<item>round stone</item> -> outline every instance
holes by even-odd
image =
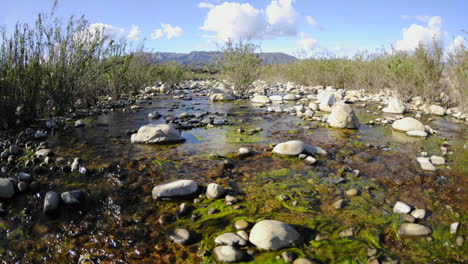
[[[243,220],[237,220],[234,225],[237,230],[244,230],[248,228],[249,227],[249,223],[247,221]]]

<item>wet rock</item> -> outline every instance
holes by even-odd
[[[10,152],[7,150],[3,151],[0,155],[0,159],[3,160],[7,160],[10,155]]]
[[[423,209],[415,209],[415,210],[411,212],[411,216],[412,216],[417,219],[424,219],[426,215],[426,211]]]
[[[445,159],[442,157],[433,155],[433,156],[430,157],[430,160],[432,164],[437,166],[438,165],[444,165],[445,163]]]
[[[454,222],[456,223],[452,223],[450,226],[450,234],[456,234],[458,230],[460,224],[458,223],[460,222]]]
[[[150,119],[159,119],[161,116],[162,115],[155,111],[150,113],[149,113],[147,117]]]
[[[318,262],[316,262],[316,261],[305,258],[298,258],[294,260],[293,264],[318,264]]]
[[[292,263],[296,257],[296,256],[297,255],[292,252],[288,251],[284,251],[281,255],[283,259],[286,263]]]
[[[207,188],[206,195],[208,198],[215,199],[221,198],[224,193],[225,193],[225,189],[221,185],[214,183],[210,183]]]
[[[327,152],[323,149],[319,147],[306,145],[305,144],[304,151],[310,154],[323,155],[327,155]]]
[[[243,252],[236,248],[231,246],[219,246],[214,249],[214,252],[216,256],[216,258],[220,261],[229,263],[241,261],[244,255]]]
[[[4,178],[0,178],[0,199],[11,199],[14,195],[15,193],[14,186],[10,180]]]
[[[64,204],[67,205],[73,206],[74,205],[78,205],[82,203],[84,196],[84,195],[83,191],[79,190],[73,190],[75,191],[70,191],[64,192],[61,194],[61,198]]]
[[[20,149],[17,145],[11,145],[9,149],[11,155],[17,155],[19,154],[21,150]]]
[[[226,195],[225,198],[225,202],[227,205],[231,205],[237,202],[237,198],[234,196],[230,195]]]
[[[316,159],[310,156],[307,156],[304,160],[305,163],[309,165],[312,165],[316,163],[317,161]]]
[[[456,244],[461,247],[462,245],[463,247],[464,241],[465,240],[463,236],[458,236],[456,239]]]
[[[36,131],[35,135],[34,133],[34,138],[37,139],[43,139],[47,137],[47,134],[44,133],[40,131]]]
[[[215,238],[215,243],[218,245],[241,246],[245,246],[247,245],[247,241],[236,234],[232,233],[225,233],[221,235],[220,235]]]
[[[192,180],[178,180],[173,182],[172,182],[155,186],[152,191],[152,195],[153,199],[162,198],[168,198],[184,196],[190,195],[194,194],[197,190],[198,186],[196,182]]]
[[[179,207],[178,214],[179,216],[183,216],[188,214],[189,213],[191,209],[190,206],[185,203],[182,203]]]
[[[367,264],[380,264],[380,260],[379,262],[378,258],[372,257],[371,259],[370,257],[366,263]]]
[[[131,136],[131,143],[159,144],[183,142],[185,139],[181,137],[175,128],[169,125],[163,124],[153,125],[155,124],[151,124],[140,127],[137,133]]]
[[[238,152],[238,156],[241,157],[246,157],[251,155],[252,154],[250,150],[247,148],[239,148]]]
[[[339,103],[335,105],[334,105],[332,109],[332,111],[327,120],[327,122],[331,127],[336,128],[342,128],[355,129],[359,128],[360,124],[359,120],[358,119],[353,110],[349,104]]]
[[[41,149],[35,152],[35,156],[40,157],[44,157],[53,156],[54,154],[52,149]]]
[[[406,132],[415,130],[424,131],[425,131],[425,128],[423,124],[418,120],[414,118],[410,117],[406,117],[404,118],[396,121],[392,124],[392,128],[396,130]]]
[[[356,196],[358,194],[358,190],[354,188],[352,188],[346,191],[346,195],[351,196]]]
[[[400,214],[400,219],[404,222],[414,223],[415,222],[415,218],[411,215],[405,214]]]
[[[338,200],[333,203],[333,207],[336,209],[340,209],[343,208],[344,200],[345,199],[340,199]]]
[[[215,101],[230,101],[234,100],[234,96],[231,90],[227,89],[223,88],[213,88],[210,92],[210,100],[214,102]]]
[[[247,221],[243,220],[237,220],[234,225],[237,230],[244,230],[248,228],[249,227],[249,223]]]
[[[57,193],[53,191],[50,191],[46,193],[44,201],[44,207],[43,211],[45,214],[53,212],[57,210],[59,206],[60,202],[60,198],[58,194]]]
[[[300,154],[304,151],[305,144],[301,141],[295,140],[291,141],[285,142],[279,144],[274,147],[273,152],[281,155],[296,156]]]
[[[271,101],[282,101],[283,99],[284,98],[280,95],[272,95],[269,97]]]
[[[374,160],[374,156],[366,152],[360,152],[353,156],[352,155],[352,160],[353,160],[359,163],[368,163]]]
[[[176,243],[182,245],[188,244],[191,240],[191,234],[189,230],[181,228],[174,228],[169,234],[169,238],[175,242]]]
[[[418,157],[417,160],[420,165],[422,170],[429,171],[435,171],[436,169],[430,161],[430,159],[426,157]]]
[[[17,177],[18,181],[22,181],[30,183],[32,180],[32,176],[29,174],[22,172],[20,172]]]
[[[299,233],[292,227],[286,224],[279,221],[273,220],[263,220],[254,225],[251,231],[249,239],[251,243],[252,243],[261,249],[268,250],[278,250],[290,246],[297,241],[300,237]]]
[[[412,131],[408,131],[405,133],[409,136],[416,137],[420,137],[425,138],[429,135],[424,131],[420,130],[410,130]]]
[[[432,231],[427,227],[423,225],[419,224],[411,223],[403,223],[402,225],[401,223],[399,230],[398,229],[398,234],[403,237],[426,236],[429,235]]]
[[[349,228],[347,229],[346,229],[342,231],[337,235],[341,238],[343,238],[352,237],[354,234],[354,228]]]
[[[406,108],[403,103],[402,101],[395,97],[388,100],[387,107],[386,107],[381,110],[386,113],[388,113],[401,114],[405,112]]]
[[[83,120],[77,120],[76,122],[75,120],[75,126],[74,124],[75,128],[84,127],[86,125]]]
[[[259,95],[255,95],[251,100],[251,102],[261,104],[266,104],[271,103],[271,101],[269,97],[267,96]]]
[[[288,94],[284,96],[283,97],[282,99],[286,101],[294,101],[298,99],[294,94]]]
[[[411,207],[405,203],[400,201],[397,201],[394,206],[393,208],[393,212],[397,214],[407,214],[411,212]]]
[[[23,193],[27,192],[28,190],[29,184],[26,182],[22,181],[18,183],[17,186],[18,190]]]

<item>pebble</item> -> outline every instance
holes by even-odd
[[[46,193],[44,201],[44,208],[43,210],[45,214],[50,213],[58,209],[60,203],[60,199],[59,195],[55,192],[54,191],[50,191]]]
[[[237,230],[244,230],[248,228],[250,224],[247,221],[243,220],[237,220],[234,225]]]
[[[403,223],[402,225],[401,223],[399,230],[398,229],[398,234],[403,237],[423,236],[428,236],[431,232],[431,230],[427,227],[423,225],[419,224],[411,223]]]
[[[237,203],[237,198],[234,196],[230,195],[226,195],[225,197],[225,201],[227,205],[231,205],[235,203],[236,201]]]
[[[288,251],[284,251],[281,255],[283,259],[286,263],[292,263],[296,257],[296,256],[297,255],[292,252]]]
[[[208,215],[214,214],[219,212],[219,210],[215,208],[210,208],[207,212]]]
[[[456,234],[458,230],[459,226],[459,222],[454,222],[456,223],[452,223],[450,226],[450,234]]]
[[[367,248],[367,256],[372,257],[376,255],[377,253],[377,249],[373,248]]]
[[[14,186],[10,180],[2,178],[0,178],[0,199],[9,199],[13,197],[15,193]]]
[[[434,155],[430,157],[430,160],[432,164],[437,166],[440,165],[444,165],[446,163],[445,158],[438,156],[436,156]]]
[[[26,182],[22,181],[18,183],[17,186],[17,187],[19,191],[24,193],[28,191],[29,184]]]
[[[247,232],[243,230],[239,230],[241,231],[236,232],[237,235],[244,239],[248,241],[249,237],[249,236]]]
[[[243,258],[244,254],[243,252],[236,248],[231,246],[219,246],[214,249],[214,252],[216,256],[219,261],[224,262],[230,263],[239,261]]]
[[[464,237],[462,236],[458,236],[456,239],[456,241],[457,245],[461,247],[462,245],[463,247],[464,241]]]
[[[405,222],[413,223],[415,222],[415,218],[411,215],[407,214],[401,214],[400,217],[401,220]]]
[[[241,147],[243,148],[239,148],[238,152],[238,156],[242,157],[246,157],[251,155],[251,151],[247,148]]]
[[[340,238],[352,237],[354,234],[354,228],[350,228],[346,229],[340,232],[338,235]]]
[[[343,208],[344,200],[345,199],[340,199],[338,200],[333,203],[333,207],[336,209],[340,209]]]
[[[316,159],[310,156],[307,156],[304,160],[305,163],[309,165],[312,165],[316,163],[317,161]]]
[[[18,181],[21,181],[28,182],[28,183],[32,181],[32,176],[29,174],[22,172],[21,171],[18,175]]]
[[[354,188],[353,188],[351,189],[350,189],[346,191],[346,195],[351,196],[356,196],[358,194],[358,190]]]
[[[246,246],[248,241],[241,237],[236,234],[232,233],[224,233],[224,234],[217,236],[214,241],[217,245],[221,245],[238,246]]]
[[[415,209],[415,210],[411,212],[411,214],[414,218],[418,219],[422,219],[425,218],[426,214],[426,211],[423,209]]]
[[[397,214],[407,214],[411,212],[411,207],[405,203],[400,201],[397,201],[394,206],[393,208],[393,212]]]
[[[191,237],[190,231],[186,229],[180,228],[174,228],[169,234],[169,238],[175,242],[176,243],[182,245],[186,244],[190,241]]]
[[[207,188],[206,195],[208,198],[215,199],[221,198],[225,191],[224,187],[216,183],[210,183]]]

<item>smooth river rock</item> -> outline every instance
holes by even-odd
[[[429,171],[435,171],[436,169],[432,163],[431,163],[429,158],[425,157],[418,157],[417,160],[420,165],[422,170]]]
[[[411,207],[405,203],[400,201],[397,201],[394,206],[393,208],[393,212],[397,214],[407,214],[411,212]]]
[[[216,256],[216,257],[219,261],[229,263],[236,262],[240,261],[243,257],[244,256],[243,252],[236,248],[232,246],[219,246],[214,249],[214,252]]]
[[[218,245],[240,246],[246,246],[248,241],[233,233],[225,233],[215,238],[215,243]]]
[[[349,104],[339,103],[332,107],[332,111],[327,120],[327,122],[331,127],[336,128],[342,128],[355,129],[359,128],[360,124],[359,120],[358,119],[353,110]]]
[[[210,183],[207,187],[206,195],[208,198],[215,199],[221,198],[222,196],[225,192],[225,188],[220,185],[216,183]]]
[[[133,134],[131,137],[131,143],[159,144],[182,142],[186,140],[182,137],[181,137],[178,131],[173,127],[169,125],[163,124],[153,125],[155,124],[151,124],[140,127],[137,133]]]
[[[399,229],[398,232],[399,235],[405,237],[424,236],[430,235],[431,231],[428,227],[425,226],[420,224],[408,223],[404,223],[402,224],[401,224]]]
[[[269,97],[268,96],[260,95],[256,95],[250,100],[254,103],[265,104],[271,103],[271,101]]]
[[[257,246],[258,248],[266,250],[278,250],[290,246],[294,243],[300,238],[300,234],[291,226],[279,221],[273,220],[264,220],[255,224],[251,230],[249,239],[251,243]]]
[[[9,199],[13,197],[15,193],[13,184],[12,183],[10,180],[4,178],[0,178],[0,199]]]
[[[404,105],[400,99],[396,98],[392,98],[388,100],[388,102],[387,107],[383,108],[382,111],[386,113],[389,113],[400,114],[404,113],[406,109]]]
[[[396,130],[406,132],[415,130],[424,131],[425,131],[425,127],[423,124],[423,123],[416,119],[411,117],[406,117],[404,118],[396,121],[392,124],[392,128]]]
[[[152,191],[152,196],[154,200],[160,197],[164,197],[168,198],[175,197],[185,196],[193,194],[197,191],[198,185],[195,181],[191,180],[179,180],[172,182],[155,186]]]
[[[44,201],[44,210],[43,208],[44,213],[49,213],[54,211],[57,210],[60,204],[60,197],[57,193],[53,191],[50,191],[46,193]]]
[[[273,152],[281,155],[296,156],[300,154],[304,151],[305,145],[302,141],[294,140],[292,141],[284,142],[279,144],[274,147]]]

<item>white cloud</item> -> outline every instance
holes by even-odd
[[[464,36],[459,35],[457,36],[456,36],[452,43],[448,46],[446,50],[448,53],[456,51],[456,49],[462,46],[465,46],[466,48],[466,38],[465,40]]]
[[[430,17],[427,21],[427,26],[423,26],[415,24],[413,24],[409,27],[403,29],[403,39],[396,42],[395,47],[398,50],[405,50],[409,51],[413,50],[418,47],[419,43],[426,45],[431,45],[435,41],[440,43],[447,33],[442,31],[441,24],[442,26],[442,20],[440,16]]]
[[[218,5],[214,5],[205,3],[201,3],[197,6],[204,8],[208,6],[209,10],[201,30],[213,32],[212,35],[204,36],[220,42],[224,42],[229,38],[233,39],[242,38],[248,38],[261,39],[269,37],[286,36],[292,36],[297,35],[297,30],[298,26],[297,19],[297,14],[292,5],[295,0],[272,0],[266,9],[258,9],[247,3],[243,3],[225,2]]]
[[[310,25],[318,30],[322,31],[323,29],[323,27],[316,22],[315,19],[310,16],[306,16],[306,22]]]
[[[266,11],[266,19],[270,27],[268,32],[273,35],[285,36],[286,35],[297,35],[297,14],[295,10],[292,5],[295,0],[272,0],[272,2],[267,6]]]
[[[100,23],[94,23],[96,24],[92,24],[85,30],[89,33],[95,36],[103,37],[107,37],[113,40],[117,40],[122,38],[124,35],[125,31],[123,28],[119,28],[108,24]]]
[[[206,8],[210,9],[215,7],[215,5],[209,3],[201,2],[198,4],[199,9],[200,8]]]
[[[305,33],[301,33],[299,38],[297,41],[297,43],[300,49],[305,51],[305,52],[309,53],[316,48],[317,45],[319,41],[311,37],[308,37]]]
[[[177,26],[174,27],[169,24],[161,23],[161,28],[159,29],[155,29],[151,35],[151,38],[154,39],[158,39],[164,37],[165,37],[168,39],[174,38],[182,36],[183,32],[182,28],[181,28]]]
[[[130,40],[138,40],[140,37],[141,31],[138,26],[132,25],[132,27],[128,35],[127,34],[127,39]]]

